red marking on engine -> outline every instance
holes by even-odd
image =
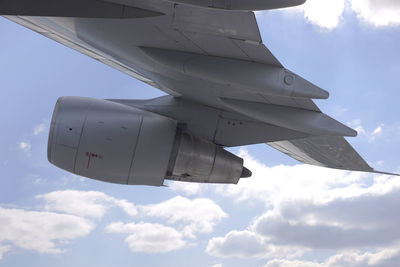
[[[87,168],[91,167],[90,166],[90,163],[92,158],[96,158],[103,159],[103,155],[101,155],[94,153],[90,152],[86,152],[85,154],[87,158],[88,156]]]

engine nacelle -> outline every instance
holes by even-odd
[[[302,4],[306,2],[306,0],[168,0],[174,2],[193,5],[212,8],[231,10],[261,10],[276,9],[297,6]]]
[[[214,183],[237,183],[241,177],[249,177],[252,173],[243,167],[243,160],[211,142],[198,138],[178,129],[176,121],[160,115],[111,101],[93,99],[81,97],[63,97],[58,100],[55,108],[51,124],[48,146],[48,158],[51,163],[67,171],[83,176],[102,181],[121,184],[162,186],[165,178],[184,181]]]

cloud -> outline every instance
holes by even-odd
[[[240,154],[253,172],[254,177],[242,181],[236,186],[225,185],[218,187],[217,191],[224,196],[240,201],[264,203],[266,211],[249,222],[248,228],[243,230],[233,229],[224,236],[210,239],[205,252],[216,257],[266,258],[271,260],[268,266],[345,266],[347,264],[336,264],[340,259],[349,261],[347,266],[353,266],[351,262],[355,263],[360,262],[359,266],[365,266],[365,262],[377,262],[378,255],[385,255],[387,263],[396,257],[394,251],[400,250],[400,232],[397,225],[400,220],[400,216],[397,211],[400,200],[400,177],[333,170],[304,165],[286,166],[284,165],[269,167],[252,158],[245,150],[241,150]],[[303,255],[307,252],[308,257],[322,253],[330,258],[321,263],[302,260]]]
[[[381,135],[383,131],[383,128],[384,124],[382,124],[380,125],[372,131],[371,135],[374,136]]]
[[[251,222],[248,229],[240,231],[234,230],[222,237],[215,237],[209,240],[206,251],[209,255],[217,257],[262,258],[281,258],[286,259],[299,258],[307,251],[317,252],[322,250],[326,252],[335,253],[339,251],[353,251],[353,254],[345,254],[340,257],[338,253],[323,266],[346,266],[342,264],[333,264],[341,259],[347,259],[349,267],[352,263],[360,261],[360,266],[365,266],[365,260],[378,262],[377,256],[372,257],[371,251],[385,250],[380,255],[385,255],[387,259],[399,255],[392,251],[400,251],[400,231],[398,227],[400,216],[397,211],[398,204],[400,200],[400,187],[394,187],[388,193],[383,190],[372,190],[357,197],[343,198],[337,198],[326,203],[316,203],[312,200],[296,201],[281,203],[255,219]],[[297,265],[292,266],[320,266],[310,262],[294,261]],[[278,266],[279,261],[273,261],[269,266]],[[362,252],[367,254],[362,257],[354,257]]]
[[[46,124],[44,123],[43,123],[36,125],[33,129],[33,135],[37,136],[42,133],[46,130]]]
[[[315,25],[323,29],[330,30],[337,28],[344,19],[344,15],[345,11],[349,11],[349,14],[355,14],[359,20],[375,27],[383,27],[400,25],[400,2],[397,0],[308,0],[305,4],[294,8],[284,9],[280,12],[301,12],[306,20],[310,23]]]
[[[211,256],[223,258],[230,258],[234,257],[239,258],[271,258],[276,257],[280,258],[282,257],[291,258],[299,256],[306,251],[298,247],[277,246],[272,243],[266,238],[251,230],[244,230],[242,231],[231,231],[223,237],[215,237],[210,240],[209,241],[205,251]]]
[[[352,8],[356,13],[359,19],[367,23],[377,27],[390,26],[395,26],[400,24],[400,2],[397,0],[351,0],[351,4]]]
[[[239,156],[243,157],[246,165],[249,169],[253,171],[253,176],[248,179],[241,179],[238,185],[223,185],[214,187],[221,195],[232,198],[236,201],[253,201],[264,203],[267,207],[280,205],[280,203],[288,201],[306,200],[308,199],[316,202],[325,203],[338,197],[354,197],[359,195],[368,190],[363,183],[375,176],[365,173],[344,171],[325,168],[308,165],[301,165],[287,166],[289,165],[268,166],[254,159],[245,149],[239,151]],[[380,181],[383,184],[390,181],[384,179]],[[393,183],[400,183],[396,179]]]
[[[168,187],[172,190],[176,192],[183,192],[186,196],[198,195],[200,194],[207,189],[208,189],[208,184],[193,183],[185,182],[181,182],[171,181],[168,183]]]
[[[400,189],[397,189],[382,195],[366,194],[359,197],[346,199],[337,199],[326,204],[314,204],[307,201],[292,203],[282,203],[278,210],[270,211],[257,219],[251,227],[255,232],[266,238],[273,244],[281,246],[296,246],[313,249],[360,249],[374,247],[389,246],[400,242],[400,230],[397,226],[400,219],[400,214],[394,212],[397,208],[400,198]]]
[[[170,224],[183,224],[182,231],[184,235],[191,238],[195,238],[195,233],[208,233],[212,232],[215,225],[223,219],[227,217],[227,215],[213,200],[202,198],[192,200],[179,196],[178,196],[164,202],[157,204],[142,206],[140,208],[141,216],[165,218]]]
[[[125,241],[133,252],[154,253],[164,253],[180,249],[186,245],[186,243],[183,239],[183,235],[173,228],[164,226],[160,224],[148,223],[131,223],[125,224],[121,222],[114,222],[106,227],[106,230],[111,233],[124,233],[129,234]]]
[[[345,252],[333,255],[323,262],[321,263],[309,261],[296,260],[276,259],[269,261],[264,267],[283,267],[287,266],[296,267],[334,267],[338,266],[345,267],[353,267],[376,266],[395,266],[400,254],[398,249],[385,249],[375,253],[360,253],[349,251],[351,252]]]
[[[111,197],[102,192],[94,191],[82,191],[67,190],[63,191],[56,191],[46,194],[37,196],[37,199],[43,199],[46,203],[44,207],[45,210],[52,211],[62,212],[84,217],[90,217],[98,219],[101,219],[109,208],[115,206],[122,208],[128,215],[133,216],[137,215],[137,209],[133,204],[125,200],[122,200]]]
[[[4,259],[3,258],[4,253],[5,253],[11,250],[11,246],[8,246],[0,245],[0,260]]]
[[[376,140],[376,138],[377,138],[383,134],[384,125],[383,123],[376,127],[374,130],[370,131],[365,130],[365,129],[362,124],[362,121],[358,119],[347,123],[347,125],[353,128],[358,132],[359,136],[363,136],[367,138],[368,140],[368,142],[372,142]]]
[[[31,147],[31,144],[28,142],[23,141],[19,143],[18,146],[21,150],[26,152],[30,151]]]
[[[202,198],[192,200],[178,196],[169,200],[156,204],[136,206],[129,201],[112,197],[102,192],[66,190],[62,191],[56,191],[36,196],[35,198],[44,202],[40,209],[45,211],[6,210],[0,207],[0,257],[14,247],[40,252],[53,254],[63,252],[61,245],[69,241],[89,234],[95,227],[94,220],[101,220],[110,208],[121,208],[127,215],[145,218],[155,218],[178,227],[179,231],[172,227],[163,225],[159,223],[128,223],[116,222],[105,227],[108,233],[124,233],[129,235],[125,240],[133,252],[162,253],[180,249],[188,243],[187,238],[195,239],[198,233],[210,233],[218,222],[228,216],[213,200]],[[7,246],[10,242],[13,247]]]
[[[263,238],[255,233],[250,231],[232,231],[224,237],[216,237],[211,239],[208,243],[206,250],[206,252],[212,256],[225,258],[232,257],[239,257],[243,258],[254,257],[258,257],[263,258],[269,251],[268,246]]]
[[[55,254],[63,252],[62,246],[75,239],[86,236],[94,229],[94,225],[86,219],[73,215],[61,214],[46,212],[28,211],[20,209],[6,209],[0,207],[0,255],[11,249],[11,246],[4,244],[11,244],[16,247],[22,249],[35,251],[41,253],[46,253]]]
[[[345,0],[309,0],[304,4],[295,9],[302,11],[304,14],[305,19],[311,23],[328,30],[335,28],[339,25],[343,13],[345,9]]]

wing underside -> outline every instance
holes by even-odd
[[[168,1],[154,0],[141,1],[129,0],[107,0],[103,1],[91,0],[56,0],[64,5],[55,4],[52,0],[39,0],[39,4],[26,0],[7,0],[0,3],[0,15],[4,15],[9,19],[104,63],[173,96],[219,110],[227,111],[244,116],[249,120],[275,128],[271,138],[266,140],[260,138],[267,135],[263,132],[254,132],[247,134],[253,140],[264,143],[304,163],[337,169],[375,172],[342,136],[355,136],[354,132],[322,113],[312,100],[316,98],[328,98],[328,93],[286,69],[281,64],[262,42],[254,12],[247,10],[274,8],[265,1],[246,0],[212,1],[204,1],[192,0],[188,1],[172,0]],[[291,137],[304,136],[303,139],[273,142],[289,131]],[[243,121],[239,121],[232,135],[246,134]],[[286,0],[280,2],[279,7],[302,4],[303,0]],[[244,143],[235,141],[229,146],[242,145]],[[257,8],[243,8],[243,5]]]
[[[324,167],[353,171],[357,171],[379,173],[393,175],[398,175],[394,174],[376,171],[371,167],[368,164],[355,150],[347,141],[344,137],[330,136],[321,136],[317,137],[312,137],[301,139],[284,141],[272,142],[266,144],[303,163]]]

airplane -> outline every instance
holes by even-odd
[[[357,132],[323,113],[312,100],[317,99],[328,99],[329,93],[284,67],[262,42],[254,11],[287,8],[303,4],[306,0],[35,0],[0,0],[0,15],[99,61],[167,93],[162,97],[146,100],[110,99],[95,99],[83,97],[60,97],[55,105],[48,141],[48,160],[57,167],[78,175],[106,182],[129,185],[164,186],[164,179],[187,182],[237,184],[241,178],[251,177],[252,172],[244,166],[243,159],[229,152],[225,148],[264,143],[303,163],[342,170],[389,174],[371,168],[344,137],[355,137]]]

